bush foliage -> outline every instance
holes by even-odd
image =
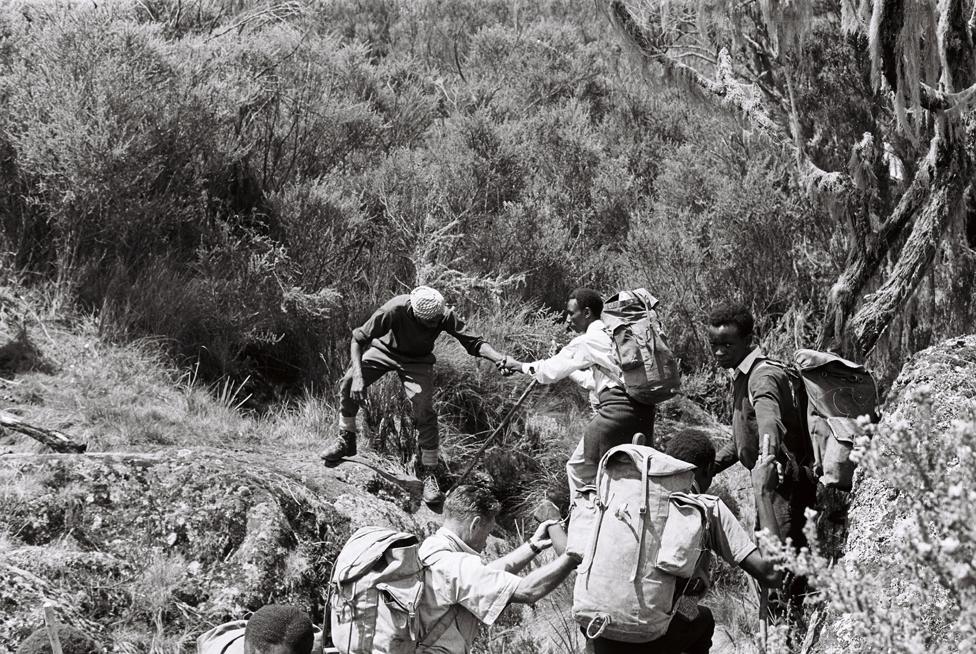
[[[180,360],[198,363],[203,379],[246,378],[256,400],[272,397],[269,389],[327,388],[345,365],[348,330],[390,295],[421,281],[441,286],[477,325],[524,305],[560,309],[568,290],[583,283],[606,291],[629,284],[647,285],[666,301],[672,330],[690,370],[704,362],[696,324],[710,302],[732,295],[746,299],[764,316],[763,326],[773,331],[791,307],[806,307],[835,269],[827,221],[788,188],[781,158],[723,117],[692,121],[688,113],[708,113],[673,95],[649,89],[621,59],[603,18],[589,5],[379,0],[299,3],[156,1],[76,5],[64,2],[7,3],[0,14],[0,234],[16,268],[59,280],[77,305],[99,313],[104,334],[116,338],[162,336]]]

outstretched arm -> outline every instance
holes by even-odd
[[[481,342],[478,352],[478,356],[489,360],[497,364],[505,359],[505,355],[501,354],[486,342]]]
[[[772,501],[772,495],[778,485],[778,474],[776,468],[775,455],[769,454],[762,457],[752,471],[752,478],[757,508],[757,518],[759,528],[764,528],[782,541],[784,535],[780,531],[779,524],[774,511]]]
[[[740,562],[739,566],[759,583],[764,586],[772,588],[780,586],[783,581],[783,573],[776,570],[772,563],[764,559],[757,547]]]
[[[578,565],[580,561],[576,558],[571,557],[566,554],[561,554],[558,558],[523,577],[510,601],[514,603],[521,603],[532,604],[543,598],[559,586]]]
[[[549,527],[557,523],[556,519],[541,523],[529,540],[508,554],[487,564],[491,568],[502,569],[512,573],[518,573],[540,553],[553,545],[549,537],[548,531]]]
[[[355,337],[351,341],[350,349],[351,367],[352,374],[349,392],[350,398],[357,402],[362,402],[364,398],[364,383],[361,365],[362,365],[362,349]]]

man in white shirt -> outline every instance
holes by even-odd
[[[649,435],[653,432],[654,407],[631,399],[625,392],[622,372],[615,359],[612,341],[601,318],[604,303],[598,293],[588,288],[578,288],[571,293],[566,306],[568,326],[579,334],[553,357],[525,364],[506,356],[497,366],[501,369],[532,375],[539,383],[550,384],[569,377],[590,392],[590,402],[594,409],[594,415],[587,425],[583,437],[566,464],[571,497],[593,486],[600,458],[606,451],[617,445],[629,442],[638,431]]]
[[[488,489],[477,485],[461,485],[445,501],[443,526],[420,546],[420,557],[426,567],[424,589],[417,609],[423,634],[443,630],[434,642],[419,649],[417,654],[465,654],[470,651],[481,625],[492,625],[509,603],[535,603],[556,588],[578,566],[579,560],[565,554],[521,577],[516,574],[552,543],[547,533],[554,521],[543,522],[529,541],[501,558],[486,564],[481,557],[501,506]]]

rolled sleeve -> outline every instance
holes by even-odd
[[[710,548],[725,560],[732,565],[738,566],[756,547],[749,534],[742,526],[731,511],[720,498],[713,498],[707,504],[708,509],[707,513],[709,522]]]
[[[492,625],[510,601],[517,589],[520,582],[519,577],[506,571],[487,567],[477,556],[471,555],[456,556],[456,568],[454,588],[454,601],[463,607],[485,625]]]
[[[470,334],[465,332],[465,324],[453,310],[448,312],[443,321],[441,326],[442,330],[448,333],[458,341],[471,356],[479,356],[481,346],[485,343],[484,339],[480,336]]]

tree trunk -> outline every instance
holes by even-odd
[[[858,355],[863,356],[870,351],[927,272],[940,245],[951,215],[963,209],[963,195],[968,182],[965,171],[970,169],[964,141],[960,139],[948,145],[940,139],[932,147],[949,150],[936,153],[932,167],[932,182],[931,189],[906,241],[896,264],[881,287],[867,298],[863,306],[851,320],[851,327]]]
[[[59,453],[83,453],[87,448],[86,444],[77,442],[61,432],[42,428],[26,423],[16,415],[0,410],[0,429],[6,428],[26,435],[44,444]]]
[[[930,192],[931,166],[925,165],[919,168],[910,185],[891,214],[875,235],[852,239],[845,269],[829,292],[826,315],[818,340],[818,348],[839,351],[848,356],[857,354],[845,340],[845,326],[861,296],[863,289],[876,273],[890,250],[895,247],[908,227],[912,224],[918,213],[927,202]]]

